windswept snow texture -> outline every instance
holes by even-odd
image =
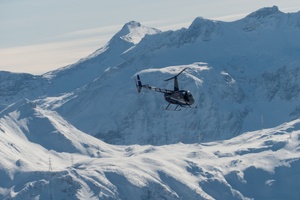
[[[197,17],[189,27],[174,31],[162,32],[154,28],[146,27],[134,21],[128,23],[102,48],[73,64],[39,76],[6,72],[0,72],[0,199],[20,199],[24,200],[41,199],[186,199],[298,199],[300,180],[300,95],[300,13],[284,13],[275,7],[263,8],[235,22],[214,21]],[[195,108],[182,108],[179,112],[165,111],[167,104],[162,94],[145,89],[138,95],[135,85],[136,75],[140,75],[142,83],[173,90],[173,81],[163,81],[179,73],[184,67],[189,67],[178,78],[180,89],[190,90],[195,99]]]
[[[0,144],[1,153],[0,174],[0,199],[20,199],[24,200],[39,199],[196,199],[296,199],[300,196],[299,183],[300,121],[299,119],[286,123],[274,128],[245,133],[232,139],[205,143],[185,144],[181,143],[161,146],[144,145],[116,146],[107,144],[78,130],[59,116],[56,112],[44,109],[27,100],[12,106],[1,113],[0,130],[1,137]]]
[[[264,8],[252,13],[240,20],[233,22],[213,21],[199,17],[194,20],[188,29],[162,32],[154,28],[146,27],[135,21],[128,22],[106,45],[85,58],[72,65],[38,76],[1,72],[2,81],[0,85],[1,103],[2,108],[24,97],[30,100],[39,99],[43,106],[55,111],[79,130],[97,137],[111,144],[150,144],[157,145],[181,142],[187,143],[211,141],[218,139],[227,139],[248,131],[277,126],[282,123],[298,118],[300,113],[299,95],[300,87],[300,54],[300,13],[282,13],[276,6],[269,8]],[[134,80],[136,74],[140,74],[142,83],[173,90],[173,82],[162,81],[174,75],[185,66],[190,68],[178,77],[180,88],[190,90],[194,96],[196,109],[183,109],[179,112],[165,112],[167,104],[162,94],[144,90],[141,94],[137,94]]]
[[[176,31],[161,32],[144,28],[137,23],[132,22],[128,24],[112,39],[106,47],[106,51],[79,63],[67,70],[61,70],[71,79],[77,72],[73,69],[81,65],[89,67],[91,61],[95,62],[99,71],[96,79],[75,92],[72,98],[56,108],[57,112],[79,129],[112,144],[152,144],[156,145],[178,143],[176,142],[192,143],[196,141],[212,141],[218,139],[227,139],[247,131],[251,131],[263,128],[273,127],[299,117],[300,65],[300,39],[300,13],[284,14],[276,7],[260,9],[238,21],[230,22],[213,21],[201,18],[196,18],[189,28]],[[190,67],[178,79],[180,88],[190,90],[194,96],[196,109],[183,109],[179,112],[165,112],[167,104],[162,94],[151,91],[143,90],[141,94],[137,94],[134,81],[136,74],[140,74],[142,83],[162,88],[173,89],[173,81],[163,82],[174,75],[185,67]],[[144,34],[146,30],[153,35],[147,35],[138,43],[129,42],[123,38],[140,38],[140,34]],[[79,78],[74,81],[68,80],[66,84],[79,81],[84,78]],[[110,49],[117,49],[112,52]]]

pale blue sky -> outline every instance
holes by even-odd
[[[200,16],[205,18],[226,21],[231,21],[239,19],[256,10],[263,7],[270,7],[276,4],[282,12],[296,12],[300,10],[300,1],[292,0],[184,0],[153,0],[149,1],[133,0],[114,0],[110,1],[92,0],[0,0],[0,70],[40,74],[75,62],[91,53],[105,44],[126,23],[132,20],[138,21],[144,25],[160,29],[161,30],[174,30],[184,27],[188,27],[196,17]]]

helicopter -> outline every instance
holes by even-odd
[[[191,106],[194,102],[195,101],[190,91],[186,90],[180,90],[177,78],[180,74],[184,72],[188,67],[186,67],[176,75],[164,81],[168,81],[174,79],[174,90],[165,89],[159,88],[154,87],[147,84],[143,85],[142,83],[139,75],[137,75],[136,85],[138,93],[140,93],[142,88],[144,88],[152,90],[157,92],[164,93],[164,97],[167,102],[169,103],[165,109],[168,110],[172,110],[168,108],[171,104],[175,104],[176,106],[174,110],[174,111],[178,111],[182,109],[177,109],[180,105],[180,107],[189,108],[197,108]]]

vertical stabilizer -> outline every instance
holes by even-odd
[[[142,84],[139,76],[138,74],[137,77],[136,85],[138,93],[140,93],[142,88]]]

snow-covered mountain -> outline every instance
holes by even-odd
[[[32,102],[25,100],[8,108],[1,112],[0,129],[1,138],[0,143],[1,154],[0,173],[0,199],[6,199],[128,199],[296,199],[300,196],[299,181],[300,123],[299,119],[286,123],[274,128],[245,133],[232,139],[205,143],[185,144],[181,143],[160,146],[144,145],[117,146],[107,144],[78,130],[59,116],[57,112],[44,109]]]
[[[300,52],[299,28],[300,13],[285,14],[279,11],[277,7],[263,9],[253,13],[238,21],[228,23],[196,18],[189,28],[176,31],[169,31],[145,36],[138,44],[133,44],[115,53],[109,64],[105,54],[107,50],[117,48],[115,40],[108,44],[106,51],[94,57],[98,59],[97,65],[102,71],[95,80],[73,94],[75,96],[56,109],[59,113],[76,127],[109,143],[120,144],[163,144],[181,142],[190,143],[195,141],[208,141],[229,138],[246,131],[275,126],[298,117],[300,80],[297,73],[300,62],[298,52]],[[167,104],[161,94],[143,90],[143,95],[137,95],[134,84],[135,74],[140,74],[143,82],[154,86],[173,89],[172,82],[167,83],[163,81],[175,74],[181,69],[187,66],[191,68],[179,78],[180,87],[190,90],[195,96],[197,109],[185,109],[178,113],[168,112],[164,110]],[[76,65],[84,65],[89,66],[89,59]],[[118,35],[117,40],[125,38]],[[71,69],[64,72],[72,74]]]
[[[243,19],[233,22],[214,21],[201,18],[196,18],[189,28],[172,31],[162,32],[156,29],[143,26],[139,23],[133,21],[126,24],[106,45],[87,57],[72,65],[38,76],[1,73],[2,80],[0,90],[3,97],[1,101],[3,108],[19,99],[26,98],[30,100],[39,99],[46,99],[48,108],[54,108],[63,117],[80,130],[95,136],[109,143],[116,144],[164,144],[180,142],[190,143],[195,141],[208,141],[229,138],[247,131],[251,131],[266,127],[272,127],[297,118],[299,114],[299,98],[300,84],[298,80],[300,43],[299,37],[300,29],[300,13],[283,13],[276,7],[262,9],[250,14]],[[197,109],[186,109],[177,113],[165,112],[166,103],[161,94],[146,91],[141,95],[137,95],[134,82],[135,74],[141,74],[142,82],[159,87],[172,88],[172,83],[163,82],[182,68],[187,66],[191,67],[188,71],[179,77],[180,87],[190,90],[195,96]]]
[[[0,72],[0,150],[1,155],[0,170],[0,199],[225,199],[296,199],[299,195],[299,148],[300,135],[299,122],[300,106],[299,101],[300,81],[300,13],[283,13],[276,6],[269,8],[264,8],[250,14],[244,18],[233,22],[214,21],[197,17],[189,27],[174,31],[162,32],[154,28],[146,27],[134,21],[128,23],[102,48],[73,64],[39,76],[6,72]],[[197,108],[183,109],[178,112],[165,111],[166,103],[162,94],[144,90],[138,95],[135,86],[134,77],[139,74],[143,83],[164,88],[173,89],[173,82],[162,81],[180,72],[185,67],[190,67],[178,77],[180,88],[190,90],[194,96]]]

